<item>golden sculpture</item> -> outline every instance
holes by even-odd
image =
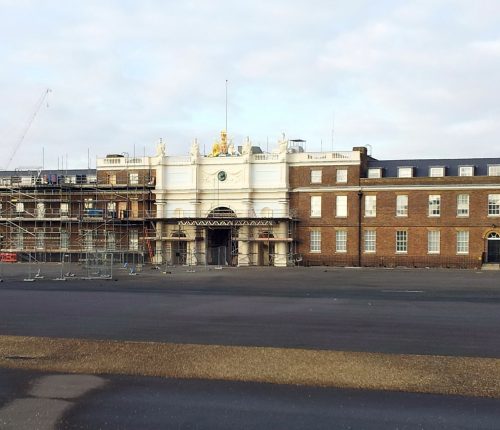
[[[221,136],[220,141],[215,141],[212,147],[212,150],[210,156],[215,157],[228,155],[227,133],[224,129],[222,132],[221,130]]]

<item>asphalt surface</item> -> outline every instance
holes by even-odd
[[[49,381],[54,375],[13,370],[0,370],[0,420],[7,419],[5,412],[23,411],[25,427],[18,424],[11,427],[9,421],[3,421],[2,429],[14,429],[53,428],[58,430],[81,429],[260,429],[381,429],[497,429],[500,421],[500,400],[493,399],[430,395],[407,393],[349,390],[220,381],[178,380],[143,377],[113,376],[96,377],[97,384],[81,394],[68,392],[68,383],[55,386],[56,381]],[[40,428],[34,424],[37,413],[45,418],[44,423],[50,423],[51,413],[56,424]],[[75,375],[56,375],[59,380],[66,377],[70,381]]]
[[[261,346],[393,353],[449,355],[484,357],[500,357],[500,275],[492,272],[401,270],[337,270],[297,269],[278,271],[249,269],[190,273],[180,271],[167,275],[151,271],[141,276],[119,278],[115,281],[81,281],[55,282],[48,279],[25,283],[8,279],[0,285],[0,334],[9,335],[152,341],[161,342]]]
[[[81,280],[76,277],[66,282],[52,281],[59,271],[57,266],[46,266],[45,280],[22,282],[27,266],[1,267],[4,282],[0,284],[0,335],[35,336],[133,341],[145,341],[223,345],[258,346],[391,353],[500,358],[500,273],[448,270],[331,269],[327,268],[197,270],[193,272],[184,269],[146,270],[135,277],[116,269],[111,280]],[[209,429],[282,429],[498,429],[500,420],[500,400],[489,398],[329,388],[211,380],[192,380],[116,375],[58,375],[30,370],[0,369],[0,428],[5,429]],[[79,387],[79,392],[71,394],[71,387]]]

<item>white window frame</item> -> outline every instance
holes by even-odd
[[[336,230],[335,233],[335,252],[338,253],[346,253],[347,251],[347,230]]]
[[[20,213],[24,212],[24,203],[22,202],[17,202],[15,206],[15,212],[19,214]]]
[[[441,213],[441,195],[429,195],[428,200],[428,216],[431,217],[440,217]]]
[[[445,167],[441,166],[434,166],[429,168],[429,177],[444,177],[445,175]]]
[[[397,230],[395,236],[395,250],[397,254],[406,254],[408,251],[408,231],[406,230]]]
[[[310,217],[313,218],[319,218],[321,217],[322,209],[322,196],[310,196]]]
[[[116,235],[114,231],[106,231],[106,250],[109,251],[115,251],[116,249]]]
[[[336,209],[335,207],[336,215],[334,215],[338,218],[347,218],[348,214],[348,196],[346,195],[337,195],[336,198]]]
[[[396,198],[396,216],[399,217],[407,217],[408,215],[408,195],[397,195]]]
[[[500,176],[500,164],[496,164],[494,165],[488,165],[488,176]]]
[[[376,217],[376,195],[365,195],[365,205],[364,216],[367,217]]]
[[[496,217],[500,216],[500,194],[489,194],[488,197],[488,216],[491,217]]]
[[[60,215],[63,216],[69,216],[69,210],[70,206],[69,202],[61,202],[60,205]]]
[[[321,184],[322,182],[322,170],[311,170],[310,175],[310,183],[313,184]]]
[[[129,173],[129,184],[132,185],[138,185],[139,183],[139,173],[137,172],[133,172]]]
[[[138,230],[136,229],[132,229],[128,231],[129,245],[129,250],[132,251],[138,251],[139,249],[139,237]]]
[[[337,169],[336,174],[336,182],[339,183],[347,183],[348,181],[348,170],[346,169]]]
[[[440,254],[440,231],[438,230],[429,230],[428,233],[428,254]]]
[[[69,249],[70,241],[70,235],[69,231],[65,230],[61,230],[60,233],[60,249],[63,250],[67,250]]]
[[[364,252],[367,253],[375,253],[376,251],[376,230],[365,230],[364,233]]]
[[[382,176],[382,169],[380,168],[369,168],[368,171],[367,177],[373,179],[381,178]]]
[[[402,167],[398,167],[398,178],[412,178],[413,176],[413,167],[405,166],[400,166]]]
[[[321,253],[321,231],[319,230],[311,230],[310,233],[310,253]]]
[[[461,194],[457,195],[457,212],[456,216],[459,217],[468,217],[469,215],[469,204],[470,198],[469,194]]]
[[[474,176],[474,166],[459,166],[458,172],[459,174],[459,176],[466,176],[464,177],[470,176]]]
[[[460,230],[456,232],[456,253],[459,255],[465,255],[469,254],[469,231],[467,230]]]

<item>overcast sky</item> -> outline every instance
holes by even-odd
[[[254,143],[271,150],[283,131],[287,137],[307,139],[307,150],[350,150],[353,146],[370,145],[374,157],[381,159],[449,157],[500,157],[500,0],[450,1],[275,0],[230,1],[222,0],[165,1],[143,0],[56,1],[0,0],[0,167],[41,166],[44,147],[45,167],[53,168],[68,156],[68,168],[87,167],[88,151],[94,167],[96,156],[123,152],[153,155],[159,137],[165,139],[168,155],[186,154],[194,137],[207,152],[225,125],[225,84],[228,79],[228,132],[236,146],[248,135]],[[12,161],[8,164],[46,88],[51,89]]]

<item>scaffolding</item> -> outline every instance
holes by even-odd
[[[95,170],[66,170],[44,171],[40,169],[8,171],[0,173],[0,250],[3,261],[26,261],[31,266],[50,261],[66,264],[77,263],[89,266],[90,272],[100,265],[107,266],[109,261],[139,266],[152,259],[154,245],[147,241],[147,231],[154,222],[151,171],[144,169],[134,171],[133,181],[129,180],[128,168],[125,176],[128,181],[112,181]]]

